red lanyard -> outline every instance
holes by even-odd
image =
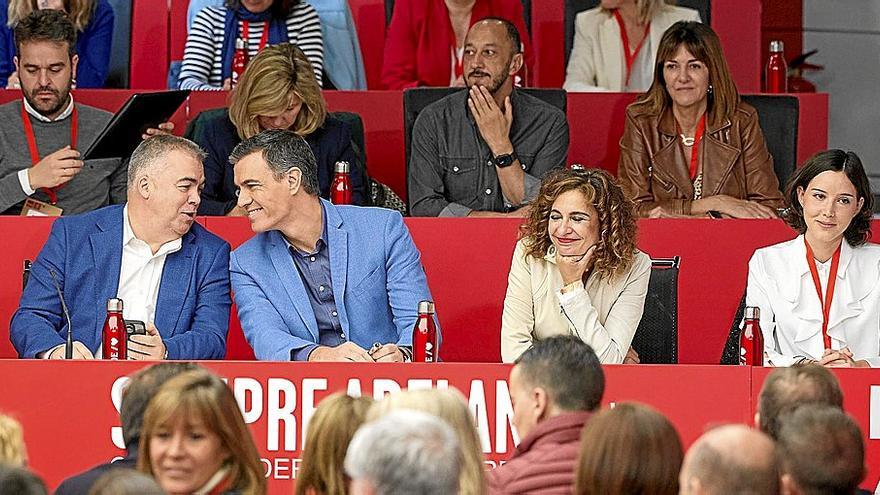
[[[834,292],[839,263],[841,248],[843,240],[834,253],[832,257],[832,261],[826,291],[826,297],[823,298],[820,281],[813,252],[805,236],[804,240],[806,247],[806,256],[814,284],[822,309],[823,318],[822,331],[823,340],[825,349],[831,349],[831,339],[827,332],[829,323],[830,310]]]
[[[40,160],[39,151],[37,145],[35,136],[30,119],[23,102],[22,101],[21,115],[23,126],[29,149],[32,165],[36,165]],[[71,134],[70,145],[72,149],[76,149],[77,127],[77,110],[74,104],[71,114]],[[42,190],[49,196],[50,202],[53,205],[57,203],[57,190],[62,186],[58,186],[54,188],[43,188]]]
[[[690,176],[692,180],[696,178],[697,174],[697,169],[699,157],[699,149],[702,137],[703,137],[705,129],[705,121],[706,117],[704,113],[699,120],[691,148],[690,169]],[[676,122],[676,127],[681,134],[681,131],[677,121]],[[682,141],[684,138],[682,133],[682,135]]]
[[[258,52],[265,48],[268,42],[269,28],[270,21],[266,21],[264,24],[263,30],[260,41],[258,47]],[[246,46],[249,45],[249,21],[242,21],[242,37],[244,41]]]
[[[632,53],[630,51],[630,45],[624,21],[618,9],[614,9],[614,15],[618,23],[620,30],[626,66],[626,75],[625,84],[628,85],[629,83],[632,67],[637,56],[646,39],[649,37],[650,21],[645,27],[645,32],[643,37]]]

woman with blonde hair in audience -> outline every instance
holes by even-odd
[[[13,58],[17,53],[13,30],[17,24],[35,10],[48,9],[61,10],[67,13],[75,27],[77,35],[76,54],[78,61],[75,65],[75,88],[103,88],[108,74],[114,22],[114,11],[108,0],[0,0],[0,87],[19,88],[19,81]]]
[[[458,437],[461,450],[462,466],[459,483],[459,494],[486,494],[485,471],[484,459],[474,421],[463,395],[455,389],[425,389],[423,390],[407,390],[389,395],[374,404],[368,415],[368,421],[372,421],[381,417],[392,411],[404,409],[424,412],[442,419],[452,427]]]
[[[628,352],[643,312],[651,266],[650,258],[635,247],[637,226],[632,204],[609,173],[598,169],[565,169],[549,173],[543,180],[536,199],[532,202],[513,255],[502,317],[501,350],[503,362],[513,362],[536,341],[555,335],[575,335],[593,348],[602,363],[619,364],[634,357]]]
[[[679,493],[679,483],[678,478],[684,454],[680,439],[674,427],[666,417],[648,406],[635,403],[619,403],[612,409],[607,409],[597,414],[587,422],[581,436],[581,449],[576,467],[574,493],[578,495],[675,495]]]
[[[322,400],[319,404],[309,423],[301,464],[296,477],[296,495],[342,495],[348,493],[348,483],[343,467],[344,461],[348,446],[357,429],[365,422],[369,410],[374,401],[368,397],[352,397],[342,393],[334,393]]]
[[[201,113],[190,127],[189,137],[206,150],[207,156],[204,162],[205,184],[199,209],[199,215],[245,215],[236,205],[238,189],[235,184],[233,167],[229,162],[229,155],[238,143],[268,129],[289,129],[307,141],[316,159],[321,198],[329,198],[336,161],[349,162],[352,182],[352,199],[354,204],[361,204],[367,199],[365,175],[357,154],[352,146],[351,130],[347,123],[328,115],[321,89],[312,72],[310,63],[303,52],[294,45],[285,43],[265,48],[251,61],[238,84],[230,94],[228,110],[211,110]]]
[[[681,21],[669,28],[662,37],[656,58],[653,83],[648,91],[627,108],[625,130],[620,142],[619,177],[622,186],[635,203],[641,216],[657,217],[676,216],[703,216],[745,218],[776,218],[776,208],[783,204],[772,158],[767,149],[755,109],[742,101],[731,76],[717,35],[708,25]]]
[[[746,305],[757,307],[765,344],[765,365],[786,366],[801,363],[815,363],[830,367],[880,367],[880,284],[880,245],[869,242],[874,200],[869,181],[860,159],[855,153],[834,149],[818,153],[806,161],[790,179],[786,192],[785,220],[799,235],[794,239],[756,250],[749,263]]]
[[[20,423],[11,417],[0,413],[0,463],[23,467],[27,465],[27,454],[23,436],[23,431]]]
[[[602,0],[598,7],[578,13],[575,19],[575,32],[564,85],[567,91],[631,91],[642,92],[648,89],[653,79],[654,62],[663,33],[676,21],[700,21],[699,13],[692,9],[674,6],[674,0]]]
[[[172,494],[218,494],[263,495],[267,493],[265,474],[256,447],[232,392],[220,378],[206,371],[197,370],[182,373],[167,381],[151,400],[145,412],[139,451],[138,470],[154,477],[163,490]]]

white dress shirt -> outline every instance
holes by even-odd
[[[802,235],[793,240],[756,250],[749,263],[749,269],[746,304],[760,308],[760,323],[764,339],[766,363],[773,366],[790,366],[802,358],[821,360],[824,350],[822,307],[806,259],[806,249]],[[828,329],[832,349],[850,348],[855,360],[865,360],[873,367],[880,367],[880,245],[869,243],[853,248],[845,240],[842,244],[835,289],[830,310]],[[816,264],[824,296],[827,287],[831,261]]]
[[[74,105],[73,95],[71,94],[68,106],[64,111],[55,118],[51,119],[43,115],[31,106],[25,98],[22,99],[26,112],[38,120],[44,122],[53,122],[62,120],[71,115]],[[21,169],[17,174],[21,187],[25,194],[29,196],[34,194],[36,191],[31,187],[28,174],[28,168]]]

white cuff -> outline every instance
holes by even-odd
[[[31,187],[28,174],[28,168],[18,171],[18,178],[22,189],[25,194],[29,196],[34,194],[36,191],[33,189]]]

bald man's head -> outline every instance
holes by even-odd
[[[757,495],[774,495],[779,493],[779,474],[774,444],[770,438],[762,433],[742,425],[727,425],[709,431],[699,438],[688,451],[685,457],[680,477],[680,493],[684,495],[748,494]]]

